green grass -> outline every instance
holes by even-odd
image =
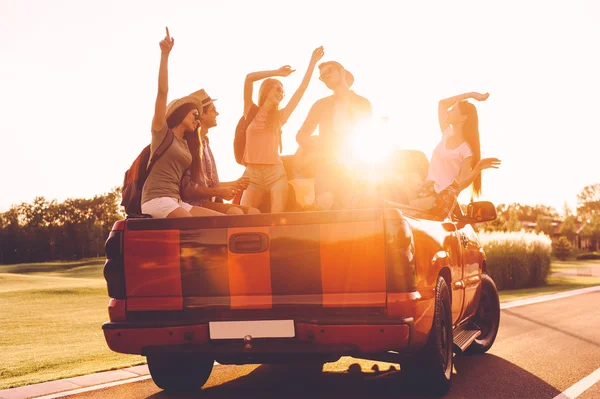
[[[593,286],[600,285],[600,276],[583,276],[578,274],[584,274],[593,268],[600,270],[600,260],[573,260],[561,261],[552,259],[551,274],[548,278],[546,285],[540,287],[515,290],[505,290],[499,292],[501,302],[502,302],[549,294]],[[564,276],[553,276],[552,273],[565,273],[570,275]]]
[[[103,260],[94,261],[0,266],[0,323],[2,330],[0,337],[0,389],[8,388],[140,364],[146,362],[143,357],[112,352],[107,346],[100,325],[108,320],[107,305],[109,300],[102,272]]]
[[[142,356],[119,354],[111,351],[107,346],[100,325],[108,319],[107,309],[108,297],[102,271],[104,259],[94,259],[76,262],[61,262],[0,266],[0,323],[2,330],[0,337],[0,389],[3,389],[146,363]],[[549,277],[547,286],[531,289],[500,292],[501,301],[505,301],[596,285],[600,285],[600,277],[569,276],[565,277]],[[573,271],[578,268],[593,266],[600,267],[600,261],[553,261],[552,271]]]
[[[552,267],[553,271],[556,269],[575,269],[587,267],[596,267],[600,268],[600,260],[579,260],[571,259],[563,261],[554,259],[552,261]]]

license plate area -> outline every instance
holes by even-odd
[[[291,338],[295,337],[295,328],[293,320],[259,320],[257,321],[233,321],[209,322],[209,335],[211,340],[226,339],[242,339],[249,334],[253,338]]]

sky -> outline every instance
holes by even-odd
[[[483,201],[550,205],[561,211],[565,202],[574,208],[577,194],[585,185],[600,183],[598,110],[600,106],[600,2],[592,0],[536,1],[344,1],[226,1],[150,1],[0,0],[0,150],[1,212],[39,196],[62,201],[68,198],[89,198],[121,185],[124,172],[149,140],[160,55],[159,45],[167,25],[175,42],[169,61],[169,101],[203,88],[216,100],[219,124],[208,133],[222,182],[240,178],[245,168],[235,163],[232,144],[235,126],[243,110],[243,81],[248,72],[275,69],[288,63],[297,71],[282,80],[288,99],[301,81],[314,48],[324,46],[324,61],[337,60],[355,75],[353,90],[371,100],[375,117],[387,117],[386,143],[374,143],[367,134],[364,147],[376,153],[389,145],[421,150],[429,157],[440,137],[437,119],[438,100],[469,91],[490,92],[487,102],[478,103],[482,156],[502,159],[500,169],[483,171]],[[295,135],[315,100],[330,94],[315,72],[305,95],[283,130],[283,154],[296,151]]]

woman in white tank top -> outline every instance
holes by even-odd
[[[445,215],[451,212],[455,204],[456,198],[461,191],[472,184],[473,194],[478,197],[481,193],[481,171],[490,168],[498,168],[501,161],[496,158],[487,158],[481,159],[477,111],[474,105],[466,100],[470,98],[480,101],[486,101],[490,93],[483,94],[472,92],[454,96],[440,101],[438,108],[438,116],[442,136],[441,140],[432,153],[427,178],[410,197],[416,198],[409,202],[410,205]]]

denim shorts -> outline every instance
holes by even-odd
[[[249,164],[246,168],[243,176],[248,177],[250,181],[249,184],[248,189],[259,190],[259,191],[268,192],[279,190],[287,190],[288,186],[288,178],[283,164],[266,165],[260,164]]]

